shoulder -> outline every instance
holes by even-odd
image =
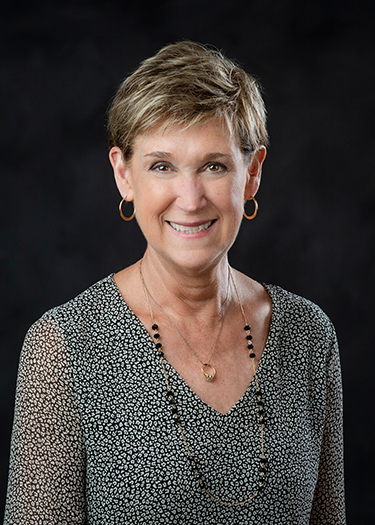
[[[91,286],[74,298],[63,304],[50,309],[30,327],[26,335],[20,359],[21,367],[35,370],[40,369],[40,362],[44,363],[44,368],[53,369],[57,366],[66,367],[67,360],[72,364],[74,359],[80,359],[89,356],[88,362],[105,352],[111,353],[117,348],[122,348],[127,341],[138,341],[143,328],[123,299],[111,275]]]
[[[278,321],[284,330],[297,331],[300,335],[305,334],[315,337],[319,336],[325,339],[331,339],[335,337],[335,333],[333,325],[330,319],[327,315],[320,307],[310,300],[288,291],[276,285],[264,285],[272,300],[273,315]]]
[[[329,317],[320,307],[308,299],[287,291],[278,286],[272,285],[264,285],[270,295],[273,307],[269,343],[272,348],[277,351],[279,363],[283,370],[283,376],[290,379],[290,384],[295,384],[295,377],[304,380],[299,384],[309,385],[312,390],[324,392],[329,381],[340,376],[340,361],[338,344],[334,327]]]
[[[110,309],[116,299],[118,299],[117,294],[118,291],[111,275],[99,281],[88,288],[72,299],[65,303],[55,307],[46,312],[43,317],[52,317],[58,320],[62,321],[66,318],[71,320],[73,315],[82,317],[83,316],[95,317],[103,314],[106,310]]]
[[[102,332],[105,325],[110,326],[116,321],[116,317],[121,313],[126,315],[128,309],[117,288],[111,275],[94,284],[74,298],[63,304],[49,310],[29,328],[24,343],[32,342],[34,344],[41,343],[45,348],[55,345],[59,342],[71,340],[78,337],[82,338],[86,334],[93,333],[99,326]]]

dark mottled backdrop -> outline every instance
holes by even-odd
[[[262,79],[268,109],[271,144],[258,197],[260,209],[257,220],[244,224],[230,258],[233,265],[261,281],[275,283],[317,302],[334,320],[341,345],[345,398],[345,432],[348,520],[350,524],[375,524],[375,485],[373,403],[374,378],[373,329],[375,187],[374,176],[374,33],[370,1],[235,0],[193,1],[181,0],[157,1],[55,2],[24,2],[15,0],[2,3],[0,80],[1,122],[1,329],[0,398],[1,420],[0,493],[5,495],[8,454],[18,356],[26,329],[47,309],[69,299],[99,279],[139,259],[145,246],[135,222],[127,224],[120,219],[117,209],[119,199],[107,159],[104,112],[121,79],[164,44],[186,38],[216,45]]]

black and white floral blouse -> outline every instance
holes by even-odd
[[[109,276],[66,304],[47,312],[28,332],[20,359],[5,524],[109,524],[266,525],[345,524],[342,442],[342,396],[339,357],[334,330],[329,320],[317,306],[276,286],[267,286],[273,305],[270,333],[257,373],[263,396],[265,413],[264,452],[268,460],[263,491],[245,505],[228,507],[216,502],[203,492],[190,467],[186,449],[179,428],[172,420],[160,358],[152,340],[142,324],[124,302],[113,279]],[[222,500],[233,502],[247,499],[256,490],[259,479],[260,436],[254,380],[244,395],[226,415],[219,413],[203,402],[166,361],[168,379],[174,392],[184,433],[208,489]]]

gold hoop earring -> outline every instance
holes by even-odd
[[[126,202],[130,202],[132,201],[127,201],[126,198],[123,198],[120,203],[119,206],[119,210],[121,217],[124,221],[130,221],[134,218],[135,214],[135,208],[133,203],[133,205],[134,209],[133,214],[129,217],[124,216],[123,212],[122,211],[122,203],[123,205],[124,201]]]
[[[245,201],[244,206],[245,206],[247,201],[251,199],[254,203],[255,208],[253,214],[251,215],[247,215],[244,209],[243,214],[243,215],[246,219],[251,220],[255,218],[257,214],[258,210],[258,204],[255,198],[251,196],[250,199],[245,199]]]

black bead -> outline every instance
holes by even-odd
[[[263,467],[261,467],[260,469],[260,473],[261,472],[265,473],[266,471],[267,470]]]
[[[259,407],[259,415],[263,415],[264,413],[263,408],[261,407]]]
[[[259,400],[257,400],[257,404],[259,405],[263,405],[263,401]]]
[[[246,332],[247,331],[251,329],[252,328],[248,325],[247,324],[244,328]]]
[[[154,324],[153,323],[152,328],[154,331],[158,329],[158,325],[156,324]]]
[[[259,396],[263,395],[262,394],[261,390],[260,389],[256,391],[256,395]]]
[[[157,339],[161,336],[157,333],[156,333],[152,336],[156,339]]]
[[[251,343],[250,343],[247,345],[248,349],[253,349],[254,347],[255,346]]]
[[[173,419],[176,424],[177,424],[181,423],[179,418],[175,418]]]
[[[252,340],[253,338],[253,336],[251,335],[247,335],[246,338],[248,340]]]
[[[168,390],[167,393],[167,397],[172,398],[174,397],[174,395],[172,391],[173,390]]]
[[[255,358],[256,356],[256,354],[252,352],[252,353],[249,354],[250,359],[251,358]]]
[[[159,355],[160,357],[164,357],[164,352],[159,350]]]
[[[157,344],[156,342],[156,348],[158,349],[162,347],[162,345],[159,341]]]
[[[261,463],[267,463],[268,462],[267,458],[261,458]]]

